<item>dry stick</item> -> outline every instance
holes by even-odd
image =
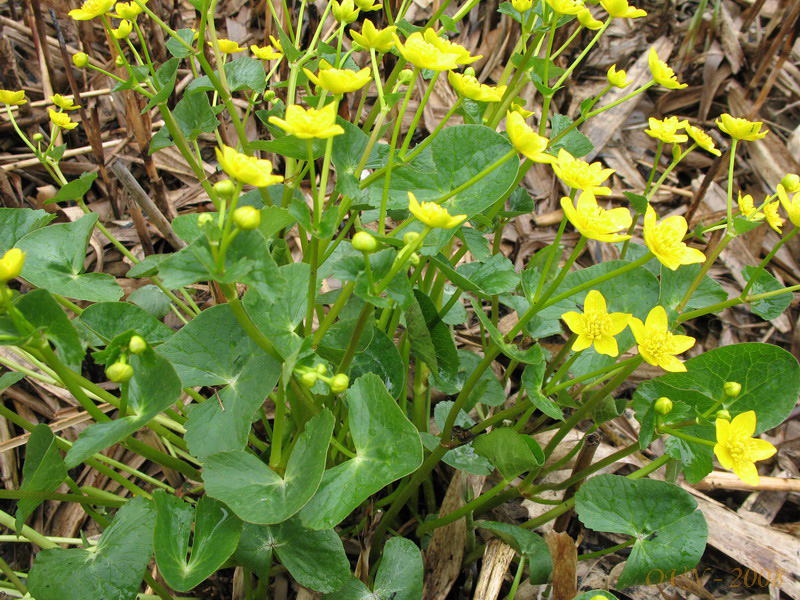
[[[723,166],[728,164],[730,148],[719,157],[715,158],[712,164],[709,168],[700,186],[695,193],[685,216],[687,223],[691,222],[701,202],[705,196],[711,184],[715,179]]]
[[[572,476],[581,471],[589,467],[602,438],[601,434],[594,432],[586,435],[586,440],[582,447],[576,460],[572,472]],[[561,532],[566,531],[572,516],[572,511],[568,511],[558,516],[554,523],[554,531]],[[581,482],[577,482],[565,490],[562,501],[568,500],[574,496]]]
[[[176,235],[170,223],[141,186],[121,160],[117,159],[111,165],[111,170],[120,182],[146,214],[151,221],[175,250],[180,250],[188,245]]]
[[[749,89],[752,90],[759,83],[770,65],[783,38],[787,36],[797,20],[800,16],[800,3],[794,3],[793,8],[787,10],[781,28],[770,44],[768,48],[764,48],[766,41],[758,49],[757,56],[761,56],[761,62],[756,72],[750,80]]]
[[[751,120],[755,117],[774,86],[782,70],[784,64],[792,52],[793,45],[800,29],[800,19],[796,19],[793,34],[786,36],[782,50],[775,64],[752,107],[749,117]]]

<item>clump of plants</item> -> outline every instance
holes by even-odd
[[[478,2],[471,0],[453,11],[445,0],[423,28],[404,19],[409,6],[332,0],[310,30],[303,2],[287,21],[273,9],[271,45],[244,47],[217,34],[216,0],[189,0],[196,10],[194,27],[174,30],[143,1],[88,0],[69,16],[103,24],[116,67],[110,72],[85,52],[72,56],[75,68],[98,71],[164,121],[149,143],[151,153],[173,145],[200,182],[212,211],[182,214],[167,224],[183,245],[173,251],[138,258],[102,224],[83,200],[98,174],[65,177],[60,132],[77,127],[77,98],[53,95],[49,131],[28,136],[17,124],[13,107],[27,102],[24,91],[0,90],[0,100],[19,136],[60,188],[51,202],[77,204],[86,214],[73,222],[53,223],[54,214],[27,208],[0,208],[0,342],[7,347],[0,390],[26,377],[66,389],[93,421],[73,442],[2,405],[1,415],[29,433],[21,488],[3,493],[18,500],[16,515],[0,513],[1,524],[40,548],[28,573],[17,574],[1,560],[5,590],[39,600],[132,599],[145,589],[165,600],[187,593],[224,568],[241,568],[244,599],[265,598],[276,572],[331,599],[423,597],[422,551],[441,527],[460,521],[470,533],[465,561],[481,560],[480,531],[496,534],[518,552],[512,598],[522,577],[547,586],[554,568],[549,548],[536,529],[573,510],[585,528],[622,535],[626,541],[601,553],[630,548],[617,588],[643,584],[652,570],[692,569],[704,552],[707,528],[695,501],[675,480],[701,481],[717,462],[749,484],[758,483],[757,465],[777,450],[757,435],[779,425],[792,411],[800,390],[800,368],[792,355],[774,344],[741,343],[682,358],[697,342],[685,329],[690,321],[743,303],[764,320],[781,315],[800,286],[783,287],[765,268],[800,226],[800,182],[790,174],[761,203],[733,188],[737,152],[768,133],[761,124],[723,114],[716,123],[728,142],[727,215],[690,231],[683,216],[663,216],[649,201],[690,152],[721,154],[709,133],[684,120],[651,118],[646,133],[659,141],[645,190],[627,192],[622,206],[608,200],[611,169],[582,159],[594,150],[580,126],[653,87],[684,88],[655,48],[649,52],[649,76],[640,84],[612,65],[605,88],[582,101],[577,119],[555,112],[553,102],[613,21],[646,16],[625,0],[512,0],[498,9],[517,23],[516,47],[495,86],[478,79],[469,65],[480,58],[450,39]],[[534,209],[522,180],[534,163],[549,165],[565,191],[558,234],[518,272],[501,250],[503,228]],[[748,285],[733,298],[707,273],[732,239],[767,226],[783,235],[773,251],[743,273]],[[66,546],[25,524],[45,499],[78,503],[103,535]],[[589,459],[564,482],[544,482],[546,476],[584,454],[590,435],[628,408],[635,410],[640,438],[599,460]],[[87,243],[95,229],[132,264],[126,277],[146,279],[149,294],[127,297],[113,275],[83,272]],[[440,510],[448,475],[457,471],[490,477],[492,485],[448,512]],[[458,99],[428,135],[420,135],[420,121],[435,84],[445,77]],[[520,498],[551,506],[539,516],[520,524],[492,521],[491,509]],[[75,482],[71,472],[84,464],[120,484],[118,496]],[[155,65],[141,24],[149,19],[164,32],[171,58]],[[156,476],[105,455],[119,443],[170,475]],[[644,361],[663,371],[626,398],[616,392]],[[607,245],[617,259],[583,268],[577,262],[590,239]],[[594,474],[641,451],[649,458],[625,475]],[[213,134],[218,172],[207,176],[200,136]],[[458,348],[453,333],[476,324],[480,334],[474,349]],[[342,539],[361,540],[361,556],[346,555]],[[191,73],[192,81],[176,95],[179,69]],[[580,236],[573,248],[564,248],[563,234],[573,228]],[[537,104],[526,107],[520,93],[533,87]],[[163,324],[168,311],[183,323],[177,331]],[[540,342],[559,338],[561,351],[550,353]],[[232,124],[233,139],[224,140],[219,123]],[[584,597],[614,598],[609,591],[592,591]],[[579,440],[559,455],[567,436]],[[556,501],[541,494],[564,490]]]

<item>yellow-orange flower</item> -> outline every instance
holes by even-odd
[[[598,30],[603,26],[603,22],[595,19],[591,13],[588,9],[585,8],[577,13],[578,20],[582,26],[588,29],[593,30]]]
[[[607,76],[608,81],[612,86],[623,89],[634,82],[631,80],[627,80],[627,74],[625,70],[616,70],[616,63],[608,69]]]
[[[245,48],[239,46],[238,42],[223,38],[218,38],[218,46],[221,53],[228,54],[237,53],[245,50]],[[214,45],[210,42],[208,42],[210,46]]]
[[[473,73],[466,72],[462,74],[451,70],[448,74],[448,81],[455,90],[460,95],[475,101],[486,102],[500,102],[507,86],[501,86],[495,87],[485,84],[480,83]]]
[[[54,111],[53,109],[48,109],[49,114],[51,122],[58,127],[62,129],[69,130],[73,129],[78,126],[78,123],[71,120],[71,119],[67,113]]]
[[[776,200],[765,204],[762,209],[764,213],[768,225],[778,233],[781,234],[784,221],[778,212],[779,204]]]
[[[748,194],[743,196],[741,190],[738,193],[738,208],[743,216],[752,221],[759,221],[764,219],[765,217],[763,213],[757,211],[754,205],[754,201],[752,196]]]
[[[14,91],[10,90],[0,89],[0,104],[3,104],[11,106],[25,104],[27,101],[24,90]]]
[[[394,47],[394,42],[393,35],[397,28],[396,26],[388,26],[382,29],[377,29],[370,19],[364,19],[360,33],[350,28],[350,34],[352,39],[363,47],[368,49],[372,48],[379,52],[386,53]]]
[[[647,15],[646,11],[629,5],[627,0],[601,0],[601,4],[609,14],[611,16],[615,18],[635,18],[642,17]]]
[[[672,334],[669,330],[669,326],[666,311],[662,306],[658,305],[650,311],[644,324],[639,318],[632,317],[629,324],[638,345],[639,353],[646,362],[670,372],[685,372],[686,368],[683,364],[675,355],[683,353],[692,347],[695,342],[695,338],[689,336]]]
[[[340,95],[358,90],[368,83],[371,79],[370,69],[366,67],[358,71],[334,68],[326,61],[322,59],[317,75],[315,75],[307,69],[303,69],[308,78],[320,87],[335,95]]]
[[[562,197],[561,205],[567,218],[578,231],[587,238],[605,242],[616,242],[630,239],[630,235],[618,233],[628,229],[633,221],[630,212],[627,208],[621,207],[608,210],[604,209],[598,205],[595,195],[590,191],[582,191],[578,197],[576,206],[569,197]]]
[[[765,440],[753,437],[756,427],[757,420],[756,413],[751,410],[738,415],[730,421],[723,419],[716,419],[716,443],[713,451],[723,468],[731,470],[744,482],[750,485],[755,486],[759,484],[759,475],[754,463],[771,457],[778,451],[773,445]]]
[[[733,117],[725,112],[716,123],[720,130],[721,130],[733,138],[746,141],[752,141],[760,139],[766,136],[769,130],[761,131],[762,122],[754,122],[746,119]]]
[[[713,140],[707,133],[698,127],[688,124],[687,123],[685,130],[698,146],[710,153],[716,156],[721,156],[721,152],[717,149]]]
[[[137,3],[132,0],[126,3],[122,2],[117,2],[114,8],[116,12],[122,19],[133,20],[144,10]],[[148,0],[144,0],[145,4]]]
[[[288,133],[302,139],[308,139],[312,138],[325,139],[344,133],[344,129],[336,123],[336,115],[334,103],[330,103],[319,110],[312,108],[304,109],[298,105],[289,105],[286,109],[285,120],[275,116],[269,116],[269,122],[276,125]]]
[[[251,52],[258,58],[265,61],[272,60],[276,60],[282,58],[283,54],[275,50],[271,45],[267,45],[262,47],[255,45],[251,45],[250,48]]]
[[[520,112],[514,111],[508,111],[506,117],[506,131],[512,144],[516,150],[534,162],[553,164],[557,159],[553,156],[545,152],[549,143],[548,139],[538,134],[525,122],[524,117]]]
[[[544,0],[556,13],[564,15],[577,15],[582,10],[584,10],[583,0]]]
[[[73,9],[67,14],[75,20],[90,20],[108,13],[114,5],[115,0],[86,0],[79,9]]]
[[[241,153],[231,147],[223,145],[222,149],[215,148],[217,158],[223,171],[233,178],[243,183],[259,187],[264,187],[282,182],[284,177],[272,174],[272,163],[268,160],[255,158]]]
[[[791,199],[790,199],[783,185],[779,184],[777,187],[777,191],[780,201],[780,202],[787,214],[791,223],[797,227],[800,227],[800,193],[794,193]]]
[[[468,50],[459,44],[450,41],[445,38],[441,37],[431,28],[427,28],[423,34],[425,41],[432,45],[442,52],[456,54],[458,57],[458,64],[465,65],[479,60],[483,56],[471,56]]]
[[[656,50],[653,46],[649,53],[649,66],[653,79],[662,86],[668,89],[681,89],[687,87],[688,84],[681,84],[678,80],[672,68],[665,62],[659,59]]]
[[[394,44],[404,59],[416,67],[439,71],[453,70],[462,64],[462,54],[452,51],[442,51],[437,46],[426,41],[421,32],[415,32],[409,36],[404,43],[393,33]]]
[[[648,205],[644,219],[644,240],[649,249],[663,265],[674,271],[681,265],[705,262],[706,257],[700,250],[689,247],[683,241],[688,229],[688,224],[683,216],[670,216],[657,223],[657,216],[652,206]]]
[[[557,176],[571,188],[592,192],[596,195],[607,195],[611,193],[610,188],[601,185],[616,171],[612,169],[604,169],[601,162],[589,163],[574,157],[564,148],[559,150],[557,161],[553,165],[553,169]]]
[[[408,192],[409,202],[409,211],[421,222],[431,228],[439,228],[450,229],[459,225],[465,221],[468,215],[459,215],[451,216],[446,208],[434,202],[425,202],[419,203],[412,192]]]
[[[659,140],[665,143],[683,143],[688,141],[688,136],[684,134],[679,134],[678,131],[683,129],[689,123],[685,120],[681,121],[677,117],[674,116],[659,120],[652,117],[649,118],[649,129],[645,129],[646,134]]]
[[[628,324],[632,315],[624,313],[608,313],[606,301],[602,294],[597,290],[590,290],[586,297],[584,304],[584,310],[582,314],[575,311],[564,313],[561,317],[577,337],[571,348],[576,352],[583,350],[591,346],[600,354],[616,357],[619,353],[618,345],[614,336],[622,332]]]
[[[55,94],[50,97],[50,101],[57,106],[63,110],[77,110],[81,106],[74,103],[73,99],[65,97],[59,94]]]
[[[4,284],[20,275],[24,264],[25,252],[17,248],[10,248],[0,259],[0,284]]]

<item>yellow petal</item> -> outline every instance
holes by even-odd
[[[571,312],[564,313],[561,318],[573,332],[579,334],[583,332],[583,322],[582,317],[579,313],[574,311],[569,311]]]
[[[576,352],[584,350],[591,346],[592,342],[591,338],[583,334],[579,334],[572,346],[572,350]]]
[[[584,312],[599,312],[604,314],[607,313],[607,307],[605,299],[599,291],[595,290],[590,290],[585,298],[584,307]]]
[[[608,333],[611,335],[616,335],[622,332],[628,325],[632,318],[632,315],[624,313],[610,313],[609,316],[611,320],[611,325]]]
[[[726,448],[731,438],[731,422],[725,419],[716,419],[716,437],[718,444]],[[731,468],[730,466],[726,466],[726,468]]]
[[[733,471],[743,482],[756,487],[759,483],[759,475],[754,463],[747,461],[736,461],[733,465]]]
[[[661,355],[659,363],[658,361],[658,366],[669,372],[686,372],[686,368],[684,364],[678,359],[674,356],[670,355]]]
[[[752,437],[755,432],[756,426],[756,413],[751,410],[740,414],[733,418],[731,422],[731,438],[739,440],[744,440]]]
[[[758,438],[750,439],[747,445],[747,452],[750,458],[754,461],[766,460],[774,455],[778,451],[770,442]]]
[[[694,346],[696,339],[690,336],[680,335],[673,335],[670,341],[670,345],[669,352],[675,354],[681,354]]]
[[[605,335],[594,340],[594,348],[598,353],[614,357],[618,356],[619,352],[617,343],[614,337],[610,335]]]
[[[665,310],[661,305],[657,305],[648,314],[645,325],[647,329],[651,329],[666,330],[668,327],[668,318]]]
[[[641,320],[635,317],[631,317],[628,324],[632,331],[636,340],[639,344],[643,343],[645,338],[645,327]]]

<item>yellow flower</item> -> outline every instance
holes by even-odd
[[[269,117],[269,122],[276,125],[288,133],[302,139],[316,138],[321,139],[327,139],[344,133],[344,129],[336,123],[335,105],[331,103],[319,110],[312,108],[304,109],[298,105],[289,105],[286,109],[285,120],[274,116]]]
[[[601,4],[609,14],[611,16],[615,18],[636,18],[646,16],[647,12],[629,5],[627,0],[601,0]]]
[[[561,148],[559,152],[557,161],[553,164],[553,169],[558,177],[571,188],[592,192],[596,195],[607,195],[612,192],[608,187],[600,186],[616,171],[612,169],[604,169],[599,161],[591,164],[572,156],[567,150]]]
[[[250,48],[251,52],[258,58],[265,61],[272,60],[276,60],[282,58],[283,54],[273,49],[272,45],[268,45],[261,47],[256,46],[258,45],[251,45]]]
[[[759,221],[764,219],[764,214],[757,211],[754,205],[754,201],[752,196],[748,194],[743,196],[741,190],[738,193],[738,206],[741,214],[749,220],[754,221],[758,220]]]
[[[223,38],[218,38],[218,44],[220,52],[227,54],[237,53],[246,49],[238,45],[238,42]],[[212,42],[208,41],[209,46],[213,46]]]
[[[755,432],[757,419],[755,412],[751,410],[738,415],[730,421],[723,419],[716,419],[716,443],[714,447],[714,453],[719,461],[723,468],[731,470],[744,482],[755,487],[759,482],[759,475],[754,463],[772,457],[777,451],[773,445],[765,440],[753,437]]]
[[[683,84],[679,83],[675,74],[671,67],[665,62],[660,60],[654,47],[652,47],[649,53],[649,66],[653,79],[662,86],[668,89],[681,89],[687,87],[688,84]]]
[[[766,220],[770,227],[780,234],[784,221],[778,212],[778,204],[777,200],[772,202],[769,202],[763,206],[763,210]]]
[[[353,0],[344,0],[340,3],[335,0],[332,0],[332,7],[331,11],[335,20],[345,24],[355,21],[360,11],[354,4]]]
[[[361,10],[366,12],[378,10],[382,8],[383,4],[375,4],[375,0],[355,0],[355,5]]]
[[[4,284],[20,275],[24,264],[25,254],[26,253],[17,248],[10,248],[0,259],[0,284]]]
[[[583,314],[573,311],[564,313],[561,317],[572,331],[578,336],[572,346],[572,350],[576,352],[583,350],[593,345],[597,353],[615,357],[619,354],[618,346],[614,336],[622,332],[628,324],[633,315],[622,313],[608,313],[605,298],[598,290],[590,290],[585,299]]]
[[[725,112],[716,123],[720,129],[731,137],[739,140],[752,141],[760,139],[766,136],[769,130],[761,131],[762,122],[755,122],[740,118],[735,118]]]
[[[532,7],[532,0],[511,0],[512,5],[514,9],[521,13],[524,13]]]
[[[57,106],[63,110],[76,110],[80,108],[80,105],[75,105],[73,99],[65,97],[59,94],[55,94],[50,97],[50,101]]]
[[[423,34],[424,40],[442,52],[456,54],[459,58],[457,59],[458,64],[465,65],[479,60],[483,56],[471,56],[468,50],[457,43],[451,42],[445,38],[441,37],[431,28],[427,28]]]
[[[622,89],[634,82],[627,80],[627,74],[625,70],[616,70],[616,63],[608,69],[607,76],[608,82],[613,86]]]
[[[67,113],[57,112],[52,109],[48,109],[49,114],[51,122],[62,129],[71,130],[78,126],[78,123],[71,120],[71,119]]]
[[[648,205],[644,219],[644,239],[647,246],[650,250],[663,265],[672,270],[677,270],[680,265],[699,263],[705,261],[705,255],[700,250],[689,247],[683,241],[688,229],[688,224],[683,216],[670,216],[657,223],[657,216],[652,206]]]
[[[452,70],[459,66],[462,54],[454,52],[444,52],[434,45],[427,42],[421,32],[416,32],[407,37],[404,45],[394,33],[393,35],[394,43],[401,55],[410,63],[419,68],[424,68],[436,71]]]
[[[120,23],[119,27],[115,29],[111,29],[111,32],[115,39],[121,40],[128,37],[132,31],[133,27],[131,21],[123,19]]]
[[[352,39],[363,47],[368,49],[372,48],[379,52],[385,53],[389,51],[394,45],[393,33],[397,30],[396,26],[389,26],[380,30],[376,28],[370,19],[364,19],[360,33],[355,31],[351,27],[350,32]]]
[[[591,13],[588,9],[585,8],[578,12],[577,17],[581,25],[586,28],[592,30],[598,30],[603,26],[603,22],[598,20],[593,17]]]
[[[556,160],[555,156],[545,153],[549,140],[535,132],[525,121],[523,116],[520,112],[514,111],[508,111],[506,117],[506,131],[512,144],[516,150],[534,162],[553,164]]]
[[[317,76],[307,69],[303,69],[308,78],[316,84],[334,95],[340,95],[358,90],[368,83],[371,79],[370,69],[366,67],[357,72],[351,70],[334,68],[326,61],[322,59]]]
[[[534,111],[530,111],[524,108],[524,101],[519,98],[515,98],[511,104],[510,111],[512,112],[519,113],[523,118],[527,118],[533,115]]]
[[[564,15],[577,15],[584,7],[583,0],[544,0],[556,13]]]
[[[110,11],[116,0],[86,0],[79,9],[73,9],[67,14],[75,20],[90,20],[103,15]]]
[[[282,182],[284,177],[272,174],[272,163],[268,160],[260,159],[243,154],[231,147],[223,145],[222,149],[215,148],[217,158],[221,168],[230,176],[238,181],[258,187],[264,187]]]
[[[800,193],[794,193],[790,201],[790,199],[783,185],[779,184],[777,190],[780,202],[787,214],[791,223],[797,227],[800,227]]]
[[[125,3],[121,2],[117,2],[114,8],[117,14],[123,19],[132,20],[136,18],[143,10],[136,2],[132,1]]]
[[[695,342],[695,338],[689,336],[672,334],[669,330],[667,315],[665,309],[660,305],[653,308],[649,313],[644,324],[639,318],[632,317],[629,324],[638,345],[638,350],[643,359],[651,365],[658,366],[669,372],[685,372],[686,368],[683,364],[675,355],[683,353],[692,347]]]
[[[16,105],[21,105],[27,103],[24,90],[15,91],[3,89],[0,89],[0,103],[11,106]]]
[[[594,193],[590,191],[582,191],[578,197],[577,205],[573,205],[572,200],[567,197],[562,197],[561,205],[567,218],[580,233],[587,238],[605,242],[616,242],[630,239],[630,235],[617,233],[628,229],[633,221],[630,212],[627,208],[621,207],[608,210],[604,209],[598,205]]]
[[[273,47],[279,52],[283,54],[283,50],[280,41],[273,36],[271,35],[270,34],[269,38]]]
[[[475,101],[486,102],[499,102],[506,90],[506,86],[493,87],[489,85],[480,83],[474,75],[467,70],[463,75],[452,70],[448,74],[448,81],[458,94]]]
[[[685,130],[698,146],[710,153],[716,156],[721,156],[721,152],[717,149],[711,136],[698,127],[688,124],[687,123]]]
[[[451,216],[446,208],[433,202],[428,202],[418,203],[415,196],[412,192],[408,192],[409,202],[409,212],[420,221],[427,226],[433,228],[437,228],[450,229],[459,225],[466,220],[467,215],[459,215]]]
[[[678,134],[677,132],[682,129],[688,124],[687,121],[679,121],[677,117],[672,116],[661,120],[651,117],[649,120],[650,129],[645,129],[645,134],[660,140],[665,143],[682,143],[688,141],[688,136],[684,134]]]

